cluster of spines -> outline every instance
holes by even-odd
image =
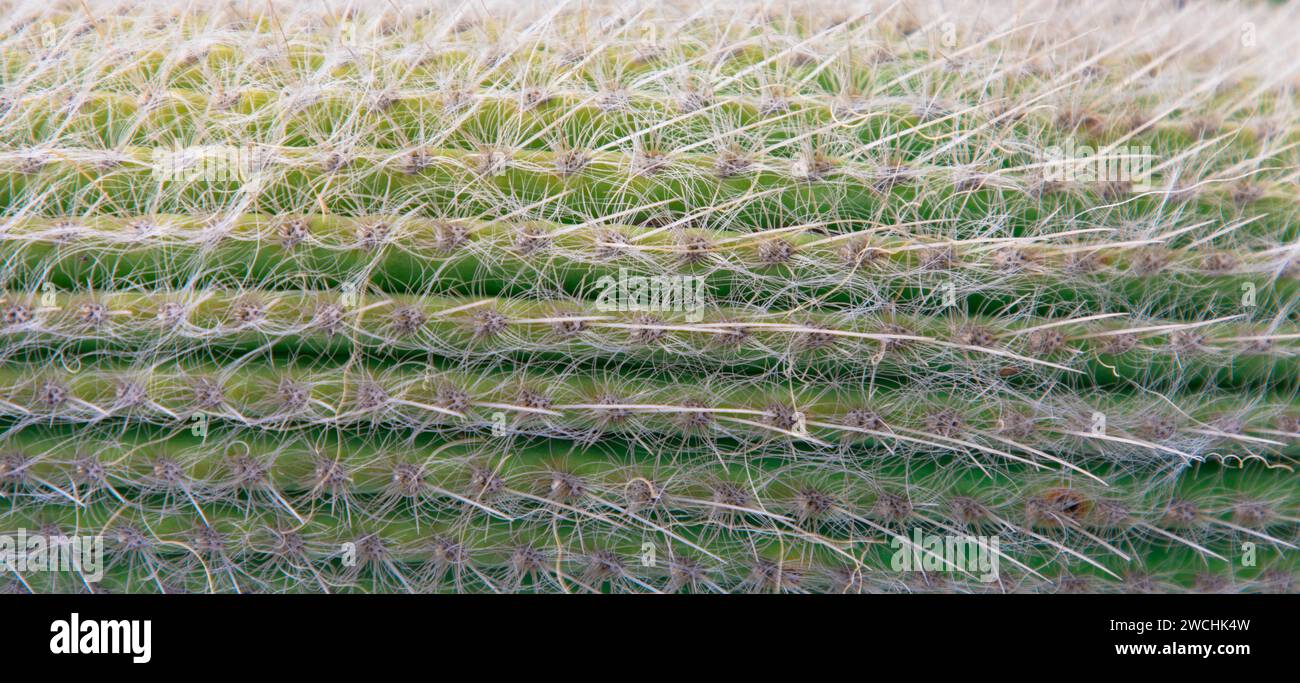
[[[778,12],[727,22],[729,7],[681,15],[667,2],[633,18],[610,7],[594,35],[587,15],[387,9],[372,14],[349,8],[277,13],[231,7],[187,16],[107,11],[90,19],[57,5],[0,26],[0,175],[4,359],[0,417],[8,427],[0,481],[14,502],[0,517],[7,526],[61,529],[74,517],[116,541],[109,587],[128,590],[793,590],[1292,590],[1296,510],[1288,475],[1296,454],[1295,85],[1280,68],[1287,12],[1260,26],[1274,43],[1217,74],[1199,50],[1152,55],[1127,42],[1112,51],[1055,31],[1110,17],[1087,9],[1031,36],[998,6],[984,19],[955,22],[952,47],[926,2],[845,14]],[[987,585],[959,572],[898,574],[879,550],[915,526],[940,534],[980,528],[1006,540],[1002,580]],[[1102,149],[1149,144],[1157,164],[1149,183],[1050,181],[1042,168],[1050,147],[1079,142]],[[604,276],[699,276],[714,299],[691,315],[605,309],[591,299]],[[252,166],[196,179],[180,146],[246,154]],[[195,430],[223,435],[175,460],[138,456]],[[437,439],[427,459],[378,443],[387,432]],[[1276,552],[1257,569],[1236,566],[1242,541]],[[505,470],[476,469],[455,453],[468,442]],[[114,31],[143,39],[143,51],[99,50]],[[342,462],[303,455],[337,433]],[[319,512],[325,486],[357,516]],[[668,560],[637,559],[647,537],[664,544]],[[1193,24],[1205,13],[1167,10],[1166,26]],[[539,445],[567,455],[532,466],[526,453]],[[76,442],[101,445],[120,460],[88,458]],[[112,444],[122,431],[150,433],[139,445]],[[898,458],[930,474],[876,467]],[[42,589],[21,575],[8,587]]]

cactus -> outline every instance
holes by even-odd
[[[1139,26],[1122,2],[1023,7],[998,1],[955,15],[939,3],[589,3],[580,10],[525,2],[229,5],[181,12],[154,0],[126,3],[1,4],[0,58],[0,533],[104,539],[102,572],[4,569],[0,589],[21,592],[1294,592],[1300,585],[1300,208],[1297,9],[1261,3],[1150,3]],[[937,539],[971,544],[956,558]]]

